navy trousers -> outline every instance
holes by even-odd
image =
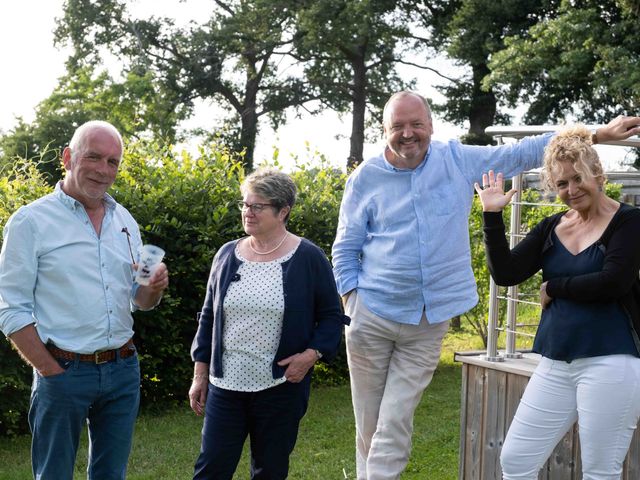
[[[251,456],[251,480],[282,480],[287,478],[289,465],[289,457],[295,445],[299,424],[307,409],[310,386],[310,374],[301,383],[287,382],[259,392],[241,392],[222,389],[209,384],[202,435],[202,444],[200,454],[195,465],[194,480],[231,480],[238,464],[246,437],[249,436]]]

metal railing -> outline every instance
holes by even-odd
[[[510,358],[520,358],[522,354],[516,351],[516,335],[533,336],[531,333],[517,332],[517,322],[518,304],[539,305],[541,303],[518,299],[518,286],[508,287],[506,296],[500,296],[498,287],[490,277],[488,311],[487,346],[486,355],[482,356],[485,360],[497,362]],[[537,203],[525,202],[521,201],[522,181],[524,173],[512,178],[513,187],[517,190],[511,202],[510,231],[510,248],[514,248],[524,236],[521,231],[521,206],[545,206],[556,205],[541,202]],[[526,136],[535,135],[561,130],[566,126],[554,125],[545,126],[498,126],[488,127],[485,132],[497,139],[498,144],[502,144],[504,138],[520,139]],[[640,138],[632,137],[626,140],[606,142],[602,144],[640,148]],[[506,324],[505,329],[498,327],[499,308],[499,300],[507,301]],[[503,352],[498,352],[498,336],[501,329],[506,332],[505,348]],[[588,130],[594,131],[602,125],[587,125]]]

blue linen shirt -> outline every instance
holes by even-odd
[[[383,153],[362,163],[347,180],[341,206],[337,233],[332,252],[335,277],[339,293],[343,295],[355,288],[369,310],[382,318],[404,324],[419,324],[424,310],[429,323],[440,323],[465,312],[477,304],[478,297],[471,264],[468,223],[473,197],[473,184],[490,169],[509,177],[540,166],[544,149],[553,133],[526,138],[517,143],[498,146],[470,146],[453,140],[446,143],[433,141],[423,161],[414,169],[398,169],[389,163]]]
[[[11,217],[4,228],[4,239],[0,256],[0,329],[7,336],[33,323],[43,343],[53,342],[60,348],[78,353],[87,353],[120,347],[133,336],[133,319],[131,313],[135,308],[133,300],[138,287],[133,281],[134,274],[126,234],[122,230],[126,227],[131,236],[131,247],[136,259],[141,243],[138,225],[128,211],[105,193],[105,213],[99,238],[81,203],[64,193],[58,183],[54,192],[18,209]]]

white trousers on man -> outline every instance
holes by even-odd
[[[346,312],[351,318],[351,324],[346,330],[347,350],[356,427],[356,463],[358,480],[391,480],[399,478],[408,461],[410,452],[414,413],[424,390],[430,382],[439,360],[442,340],[448,329],[449,322],[430,325],[424,317],[419,325],[408,325],[386,320],[370,312],[354,290],[347,299]]]
[[[505,440],[501,455],[504,480],[525,479],[537,479],[539,470],[544,464],[557,444],[577,419],[579,427],[583,480],[620,480],[623,463],[640,414],[640,359],[629,355],[610,355],[575,360],[570,363],[542,358],[527,386]]]

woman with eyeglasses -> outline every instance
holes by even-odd
[[[197,415],[204,415],[201,450],[195,465],[194,479],[232,479],[247,435],[250,439],[251,479],[284,479],[288,476],[289,456],[295,445],[299,423],[307,409],[313,365],[319,360],[329,360],[336,355],[342,335],[342,327],[350,321],[343,315],[330,264],[322,250],[311,242],[287,231],[287,222],[296,197],[296,186],[288,175],[273,169],[260,169],[247,177],[240,187],[244,198],[239,203],[246,237],[228,243],[219,249],[213,261],[205,298],[191,352],[195,364],[193,381],[189,393],[190,406]]]

